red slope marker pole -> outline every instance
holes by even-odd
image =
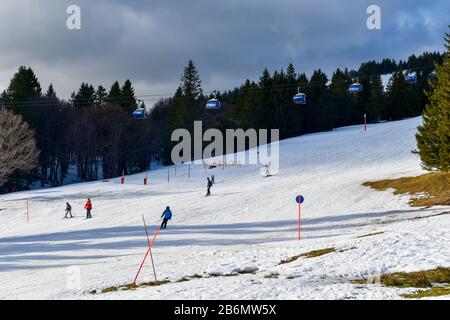
[[[153,238],[145,255],[143,260],[142,261],[138,271],[133,282],[134,286],[136,283],[136,281],[139,275],[147,257],[156,238],[160,230],[160,228],[159,226]]]
[[[299,201],[298,204],[298,240],[302,239],[301,238],[301,204],[300,202],[302,201]],[[299,194],[299,200],[301,196]]]
[[[154,261],[153,258],[152,252],[150,249],[150,254],[153,270],[155,281],[156,282],[157,282],[157,278],[156,274]],[[150,241],[147,229],[145,220],[144,215],[142,215],[144,226],[148,242],[149,248],[150,246]]]

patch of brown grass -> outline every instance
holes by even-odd
[[[145,282],[137,285],[132,283],[119,286],[112,286],[101,290],[101,293],[108,293],[120,291],[133,290],[137,288],[151,286],[158,286],[169,283],[171,282],[167,280],[160,280],[162,281],[157,281]],[[94,294],[97,293],[97,290],[93,290],[94,291],[90,292]]]
[[[402,294],[401,296],[405,298],[413,299],[417,299],[427,297],[434,297],[441,296],[450,295],[450,287],[435,287],[425,290],[419,290],[418,292],[410,294]]]
[[[103,288],[101,292],[103,293],[107,293],[114,292],[118,291],[118,287],[114,286],[111,286],[113,287],[109,287],[104,289]]]
[[[315,250],[291,257],[281,261],[279,264],[285,264],[293,262],[302,257],[311,258],[319,257],[320,256],[331,253],[336,251],[336,248],[332,247],[334,248],[328,248],[317,250]]]
[[[409,194],[413,196],[410,202],[411,205],[417,207],[423,206],[446,205],[450,205],[450,172],[436,172],[426,174],[416,177],[406,177],[397,179],[368,182],[363,183],[363,185],[378,190],[385,190],[389,188],[395,189],[394,194]]]
[[[359,236],[356,238],[361,238],[373,236],[382,234],[385,232],[375,232],[377,233],[372,233]]]
[[[195,279],[200,279],[205,277],[196,273],[190,276],[185,276],[173,282],[166,280],[146,282],[138,284],[128,284],[117,286],[113,286],[105,288],[101,290],[93,290],[88,293],[94,294],[103,293],[108,293],[120,291],[132,290],[143,287],[154,286],[158,286],[169,283],[177,283],[186,282]],[[241,270],[237,272],[225,273],[218,273],[210,274],[211,277],[231,277],[238,276],[241,274],[256,274],[257,268],[249,269]]]
[[[408,273],[404,272],[398,272],[389,274],[385,274],[381,276],[381,284],[392,287],[407,288],[413,287],[416,288],[430,288],[436,284],[450,284],[450,268],[439,267],[435,269]],[[359,279],[354,281],[354,283],[363,284],[367,283],[367,279]]]

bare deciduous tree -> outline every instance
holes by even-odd
[[[24,172],[28,171],[36,167],[38,160],[39,151],[37,149],[33,130],[29,126],[22,118],[20,115],[15,114],[3,107],[0,107],[0,185],[5,183],[6,178],[16,170]]]

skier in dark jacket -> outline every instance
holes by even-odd
[[[270,171],[268,170],[270,169],[269,165],[265,165],[265,171],[266,177],[270,177],[271,175]]]
[[[212,187],[213,183],[210,179],[211,178],[207,177],[207,192],[206,196],[210,196],[211,195],[210,188]]]
[[[161,224],[161,229],[166,229],[167,226],[167,222],[172,219],[172,213],[169,206],[167,206],[165,210],[162,214],[161,218],[163,218],[163,220]]]
[[[73,216],[71,212],[72,208],[70,204],[67,202],[66,201],[65,218],[64,216],[65,220],[67,217],[68,219],[68,214],[70,214],[70,217],[69,218],[73,218]]]

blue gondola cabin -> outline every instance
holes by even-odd
[[[206,107],[207,110],[217,110],[221,108],[221,102],[217,99],[212,99],[207,102]]]
[[[351,84],[349,88],[349,92],[351,93],[358,92],[362,92],[363,90],[363,86],[359,83],[353,83],[355,84]]]
[[[306,95],[303,93],[300,93],[296,94],[293,98],[293,102],[296,104],[300,104],[298,105],[305,104],[306,104]]]
[[[133,118],[136,120],[144,119],[146,117],[145,110],[144,108],[138,108],[140,109],[136,109],[133,113]]]

